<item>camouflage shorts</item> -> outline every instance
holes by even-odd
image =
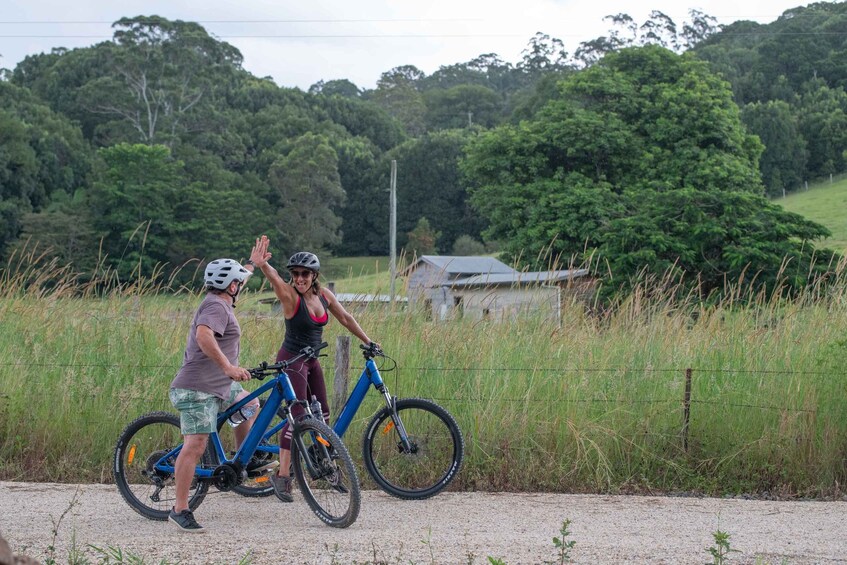
[[[212,394],[194,390],[178,388],[171,388],[169,394],[170,399],[175,408],[180,411],[180,426],[182,435],[197,434],[208,434],[215,431],[218,412],[223,410],[234,402],[236,397],[244,388],[238,383],[234,381],[231,385],[229,399],[224,400]]]

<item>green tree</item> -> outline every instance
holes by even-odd
[[[409,140],[388,153],[385,158],[385,162],[395,159],[397,163],[397,234],[404,234],[414,229],[418,218],[425,217],[439,234],[436,247],[442,250],[450,249],[456,238],[463,234],[478,237],[485,224],[468,204],[468,184],[459,167],[459,161],[466,145],[474,134],[466,130],[447,130],[427,134],[418,139]],[[382,169],[383,175],[379,185],[388,189],[390,166],[386,162]]]
[[[590,66],[596,63],[607,54],[627,47],[651,45],[656,45],[676,51],[693,48],[719,31],[721,27],[717,25],[715,18],[695,9],[689,9],[689,18],[680,28],[669,15],[654,9],[645,21],[639,25],[629,14],[621,13],[607,16],[603,19],[613,24],[608,36],[603,36],[581,43],[577,49],[574,58],[584,66]]]
[[[308,91],[311,94],[318,94],[326,96],[330,96],[337,95],[346,98],[359,98],[363,91],[352,82],[346,79],[325,81],[321,80],[311,86]]]
[[[488,236],[508,242],[511,256],[540,257],[546,263],[545,251],[567,256],[598,255],[613,275],[612,286],[625,286],[644,269],[660,275],[668,271],[682,273],[705,294],[722,289],[726,280],[739,280],[744,272],[772,291],[780,278],[792,288],[804,285],[809,274],[824,268],[831,254],[821,252],[817,264],[811,242],[828,234],[826,229],[769,203],[764,197],[757,166],[762,147],[757,138],[745,132],[728,86],[699,62],[655,46],[626,49],[607,56],[602,62],[563,81],[561,97],[551,101],[530,121],[492,131],[471,144],[464,168],[479,185],[473,194],[473,202],[491,223]]]
[[[321,108],[333,122],[344,127],[350,135],[368,138],[382,151],[386,151],[397,145],[406,139],[403,126],[397,119],[393,118],[384,110],[372,101],[345,98],[338,96],[320,96],[315,103]]]
[[[451,251],[452,255],[459,256],[468,256],[481,255],[486,253],[486,246],[469,235],[460,235],[454,243]]]
[[[568,67],[568,54],[561,40],[542,33],[538,31],[529,41],[527,46],[522,52],[522,59],[518,64],[518,68],[529,75],[534,75],[549,71],[558,71]]]
[[[424,78],[425,74],[413,66],[408,65],[395,68],[383,73],[377,83],[377,89],[368,94],[370,98],[404,126],[406,132],[413,136],[421,135],[425,129],[425,118],[426,106],[422,95],[417,87],[417,83]]]
[[[12,74],[12,83],[28,89],[49,105],[52,110],[69,118],[79,124],[86,139],[92,140],[97,126],[104,123],[110,118],[91,112],[92,100],[82,94],[82,89],[87,83],[100,79],[109,74],[110,60],[113,45],[107,41],[91,47],[69,50],[61,48],[53,49],[50,53],[28,56],[16,66]]]
[[[842,87],[832,89],[824,85],[820,79],[809,83],[797,106],[799,132],[808,143],[807,175],[813,178],[841,172],[847,169],[843,151],[847,150],[847,94]],[[780,155],[784,159],[788,159],[788,155]]]
[[[425,217],[420,217],[417,222],[414,229],[407,233],[407,242],[404,247],[405,253],[410,257],[437,253],[436,241],[440,236],[439,232],[435,231]]]
[[[22,219],[25,214],[41,212],[56,194],[71,195],[84,184],[91,167],[91,153],[78,128],[65,118],[53,112],[27,90],[6,82],[0,82],[0,259],[6,256],[5,247],[18,236],[23,228]]]
[[[351,138],[335,138],[330,141],[338,157],[338,170],[340,179],[346,195],[346,203],[340,211],[342,240],[335,249],[339,254],[351,256],[372,255],[383,255],[388,253],[389,238],[388,231],[388,218],[387,185],[381,185],[379,176],[382,152],[366,137],[353,137]]]
[[[83,191],[79,191],[74,198],[62,193],[57,193],[51,203],[42,211],[23,215],[20,222],[21,232],[18,238],[11,246],[10,253],[34,251],[56,258],[59,265],[71,265],[73,270],[81,274],[83,279],[88,279],[94,272],[97,262],[98,238],[92,225],[92,221]]]
[[[790,106],[783,101],[772,101],[765,103],[749,104],[743,108],[742,119],[748,130],[759,137],[764,144],[765,149],[760,159],[760,168],[767,195],[782,196],[785,192],[798,189],[802,184],[806,167],[806,143],[804,137],[800,135],[796,117],[792,114]]]
[[[219,68],[226,77],[231,70],[239,70],[242,57],[236,48],[212,38],[198,23],[168,20],[157,16],[124,18],[115,23],[114,44],[108,55],[109,72],[98,79],[87,82],[79,93],[90,100],[90,111],[102,114],[121,123],[136,135],[135,140],[147,143],[163,143],[171,146],[179,135],[195,127],[213,107],[214,92],[222,83]]]
[[[187,153],[189,164],[173,158],[172,152],[163,145],[119,144],[99,151],[103,164],[86,196],[96,237],[102,239],[102,251],[107,255],[106,264],[116,270],[121,280],[128,280],[136,276],[149,276],[161,268],[166,273],[181,269],[185,264],[202,262],[216,256],[233,256],[237,250],[248,249],[252,238],[261,232],[268,232],[273,225],[272,217],[267,214],[267,201],[262,193],[267,188],[227,172],[212,158]],[[188,282],[190,270],[177,278],[176,282]],[[249,219],[251,228],[245,228],[245,219]]]
[[[425,94],[425,99],[427,108],[426,117],[427,126],[430,130],[469,127],[474,124],[487,128],[493,127],[501,121],[502,111],[501,99],[494,91],[486,87],[478,85],[461,85],[444,90],[439,89],[430,91]]]
[[[339,230],[341,221],[336,212],[346,199],[338,171],[338,156],[325,137],[308,133],[295,140],[289,153],[278,158],[271,167],[269,173],[271,186],[280,194],[281,206],[276,213],[276,229],[285,245],[298,250],[308,249],[318,252],[339,244],[341,237]]]
[[[128,280],[135,274],[150,276],[158,266],[168,262],[168,246],[174,223],[174,207],[180,188],[188,184],[182,173],[182,163],[171,159],[169,148],[159,145],[120,144],[99,150],[104,166],[98,173],[89,193],[89,202],[94,228],[103,241],[103,251],[108,257],[108,264],[115,268],[122,280]]]

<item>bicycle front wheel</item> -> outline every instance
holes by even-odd
[[[114,452],[113,477],[121,495],[136,512],[150,519],[165,521],[175,501],[174,473],[160,469],[162,464],[173,467],[176,455],[164,459],[166,455],[182,444],[179,417],[168,412],[153,412],[139,417],[128,425],[121,433]],[[192,511],[202,502],[209,487],[209,483],[195,480],[189,489],[189,506]],[[213,458],[207,448],[201,459],[201,465],[213,467]]]
[[[380,488],[391,495],[404,499],[424,499],[435,495],[448,486],[456,476],[461,466],[464,453],[464,442],[460,428],[450,413],[437,404],[429,400],[416,398],[397,399],[396,406],[398,419],[408,435],[409,450],[403,445],[390,409],[386,406],[376,413],[366,428],[363,443],[363,458],[366,469]]]
[[[324,423],[308,417],[296,426],[292,440],[292,464],[295,477],[306,502],[316,515],[325,523],[334,527],[345,528],[354,523],[359,513],[361,498],[359,480],[353,463],[348,451],[338,436]],[[301,444],[305,451],[301,452]]]

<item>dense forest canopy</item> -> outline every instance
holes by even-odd
[[[532,119],[481,134],[471,142],[464,168],[478,186],[472,193],[473,202],[491,223],[487,233],[505,242],[509,255],[538,258],[542,266],[554,257],[601,257],[609,267],[611,282],[624,285],[644,267],[675,280],[696,274],[696,285],[704,296],[723,289],[727,278],[739,281],[747,270],[758,273],[760,283],[772,289],[781,283],[793,287],[804,287],[808,272],[827,267],[829,253],[816,254],[803,243],[826,235],[828,231],[765,200],[756,164],[762,147],[758,139],[745,131],[728,85],[709,71],[705,63],[656,46],[626,49],[607,55],[598,64],[559,83],[559,92]]]
[[[123,279],[176,269],[217,255],[237,255],[257,233],[268,233],[281,254],[301,248],[338,255],[387,254],[389,161],[398,160],[398,241],[410,250],[446,253],[495,247],[529,263],[547,252],[575,258],[602,257],[623,280],[642,270],[684,269],[710,290],[725,275],[752,268],[772,283],[785,256],[800,272],[813,273],[811,243],[827,231],[771,204],[763,197],[797,189],[807,180],[845,172],[847,143],[847,55],[842,45],[847,29],[844,3],[820,3],[788,11],[771,25],[737,22],[721,28],[712,17],[694,10],[682,25],[656,10],[642,23],[623,13],[609,16],[610,33],[568,50],[562,41],[541,32],[532,37],[516,65],[488,52],[464,63],[447,64],[429,75],[409,64],[384,71],[374,89],[363,89],[346,79],[319,81],[306,91],[282,87],[244,71],[238,49],[208,34],[200,24],[149,16],[117,20],[112,39],[89,47],[31,55],[0,78],[0,261],[35,243],[83,273],[110,268]]]

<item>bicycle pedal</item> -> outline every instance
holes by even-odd
[[[279,465],[279,461],[274,461],[262,466],[251,470],[248,474],[250,476],[257,476],[265,474],[271,471],[276,469]]]

